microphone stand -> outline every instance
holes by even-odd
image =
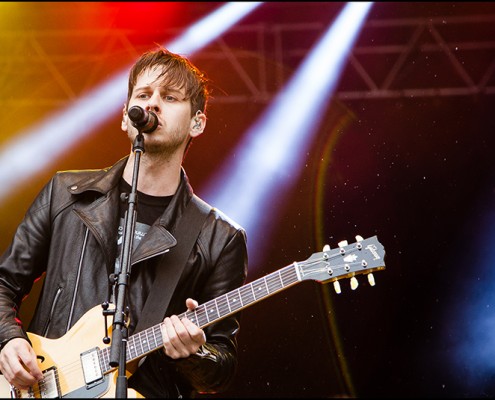
[[[133,151],[135,155],[131,191],[127,198],[128,204],[128,209],[125,215],[123,237],[123,242],[121,254],[121,265],[120,270],[114,278],[115,282],[118,286],[116,292],[116,306],[114,316],[110,354],[110,366],[114,367],[118,367],[118,374],[116,382],[116,398],[127,398],[126,354],[128,333],[127,328],[128,308],[125,304],[126,294],[130,275],[131,265],[130,261],[132,252],[137,213],[137,184],[141,154],[144,153],[144,137],[140,128],[137,126],[138,132],[133,144]]]

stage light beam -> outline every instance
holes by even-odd
[[[126,100],[127,81],[129,66],[102,85],[92,90],[77,100],[68,108],[60,111],[41,122],[19,133],[10,141],[4,144],[0,152],[0,203],[29,178],[54,163],[56,159],[110,118],[121,110]],[[164,44],[166,48],[178,53],[191,55],[198,51],[226,31],[264,2],[233,2],[223,5],[212,13],[191,26],[186,32],[170,43]]]
[[[313,137],[323,117],[323,113],[341,73],[343,66],[371,6],[371,2],[353,2],[346,4],[338,17],[314,47],[285,88],[280,91],[268,109],[262,116],[248,131],[236,149],[232,152],[232,156],[200,194],[208,201],[224,211],[246,229],[250,238],[248,242],[250,255],[254,266],[263,252],[262,239],[266,237],[277,215],[277,200],[285,198],[288,189],[297,179],[303,167],[303,162]]]

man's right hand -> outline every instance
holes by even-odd
[[[3,347],[0,353],[0,368],[6,380],[20,390],[26,390],[44,378],[42,372],[38,366],[36,355],[28,341],[22,338],[14,338],[7,342]]]

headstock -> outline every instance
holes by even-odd
[[[315,253],[303,262],[296,263],[301,280],[315,280],[321,283],[333,282],[337,293],[341,293],[339,280],[345,278],[350,278],[351,289],[357,289],[358,282],[355,276],[361,274],[367,274],[369,284],[373,286],[375,283],[372,272],[385,269],[385,253],[383,245],[378,241],[376,236],[364,239],[360,236],[356,236],[356,242],[351,244],[346,241],[339,242],[338,248],[332,249],[327,245],[325,245],[322,252]]]

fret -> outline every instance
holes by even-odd
[[[135,338],[133,345],[134,345],[134,350],[136,354],[136,356],[141,355],[144,353],[142,342],[142,340],[143,332],[139,332],[136,336],[136,340]]]
[[[134,336],[130,338],[128,342],[126,356],[129,359],[134,359],[136,356],[137,358],[137,353],[135,351],[135,346],[136,336]],[[133,353],[134,350],[134,355]]]
[[[199,325],[200,326],[206,325],[209,321],[207,312],[204,305],[201,305],[195,309]]]
[[[270,292],[267,282],[267,278],[266,277],[263,279],[263,283],[264,282],[267,293],[269,294]]]
[[[267,296],[268,293],[265,281],[263,278],[254,282],[253,287],[253,292],[255,296],[256,300],[258,300]]]
[[[154,341],[154,347],[157,348],[163,346],[163,338],[161,328],[162,324],[159,324],[152,328],[153,337]]]
[[[149,352],[151,349],[148,334],[150,333],[150,329],[146,329],[143,333],[144,338],[142,344],[143,344],[143,348],[145,353]]]
[[[279,277],[281,287],[285,287],[284,286],[283,280],[281,274],[281,270],[278,270],[277,273],[278,279]]]
[[[217,319],[220,318],[221,315],[219,311],[218,304],[216,299],[214,299],[213,302],[214,302],[217,315]]]
[[[184,318],[184,317],[188,319],[192,322],[197,325],[199,325],[197,318],[196,310],[189,310],[184,313],[179,315],[180,320],[181,319]]]
[[[196,310],[191,310],[193,311],[186,311],[183,315],[188,319],[193,322],[197,325],[199,325],[198,316],[198,315],[196,312]]]
[[[226,315],[232,312],[232,311],[230,307],[227,295],[223,295],[219,297],[217,301],[217,306],[219,311],[219,315]]]
[[[144,332],[140,332],[138,336],[138,343],[141,349],[141,353],[139,354],[143,354],[145,353],[143,345],[143,341],[142,339],[143,335],[141,334]],[[138,351],[137,346],[136,344],[136,351]]]
[[[206,308],[206,312],[208,320],[208,322],[211,322],[219,318],[218,310],[217,310],[215,301],[213,300],[206,302],[205,304]]]
[[[240,297],[240,294],[239,289],[234,290],[234,291],[227,293],[227,297],[229,305],[229,307],[231,311],[235,311],[239,310],[242,306],[242,301]]]
[[[128,344],[127,348],[130,352],[129,356],[132,360],[133,359],[137,357],[143,353],[139,349],[140,339],[141,333],[138,333],[137,335],[133,337],[133,339],[128,341],[129,345]]]
[[[149,351],[149,347],[147,341],[147,333],[145,329],[144,331],[140,332],[139,337],[140,340],[139,341],[142,353],[143,354],[147,353]]]
[[[248,305],[254,302],[255,300],[254,290],[251,283],[240,288],[239,291],[241,297],[243,301],[243,305]]]
[[[291,265],[280,270],[281,277],[284,287],[291,285],[296,282],[299,281],[296,271],[293,265]]]
[[[267,276],[265,280],[267,284],[267,289],[269,293],[273,293],[281,289],[282,287],[279,275],[277,274],[270,274],[272,275]]]
[[[250,288],[253,295],[253,299],[256,299],[255,291],[254,289],[254,285],[256,282],[257,281],[253,282],[253,283],[249,285],[249,289]]]

